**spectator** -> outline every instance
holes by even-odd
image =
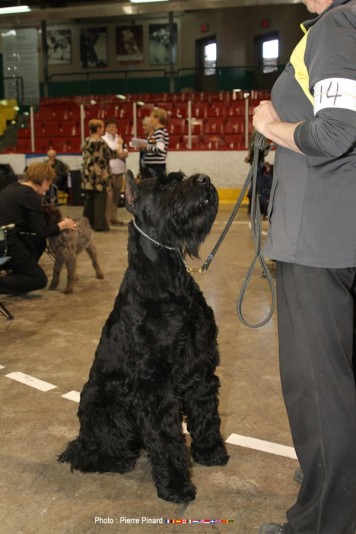
[[[138,148],[143,151],[141,175],[142,179],[166,173],[166,161],[169,142],[169,135],[165,126],[167,122],[167,114],[165,110],[161,108],[155,108],[151,113],[150,118],[153,131],[147,142],[149,143],[142,145],[138,145]]]
[[[57,158],[57,152],[53,149],[49,149],[47,153],[48,158],[45,162],[52,166],[55,172],[56,176],[54,181],[54,185],[61,191],[67,192],[68,185],[67,181],[68,177],[69,166]]]
[[[273,178],[273,165],[272,165],[265,161],[261,161],[258,168],[257,175],[256,187],[260,206],[260,211],[263,218],[266,218],[268,213],[268,208]]]
[[[117,225],[123,225],[124,223],[118,220],[117,214],[119,201],[124,179],[124,174],[126,170],[126,159],[128,156],[128,150],[121,136],[117,132],[117,122],[115,118],[111,118],[106,121],[105,126],[105,133],[102,138],[112,150],[117,150],[118,154],[118,158],[111,158],[109,162],[111,173],[111,188],[107,192],[107,205],[106,212],[108,224]]]
[[[150,115],[145,117],[144,117],[142,121],[142,125],[143,131],[148,142],[154,130],[152,123],[151,117]],[[139,178],[140,176],[141,180],[144,173],[143,169],[144,165],[145,149],[146,145],[143,146],[145,147],[140,149],[139,170]]]
[[[88,219],[91,226],[95,231],[106,231],[110,230],[106,217],[107,191],[111,188],[110,179],[110,168],[109,163],[110,159],[118,157],[118,150],[112,150],[102,138],[104,131],[104,122],[98,119],[93,119],[89,121],[89,130],[90,134],[85,140],[83,147],[82,182],[82,187],[85,192],[85,202],[83,214]]]

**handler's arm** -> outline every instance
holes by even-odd
[[[300,123],[290,123],[281,121],[281,120],[275,110],[271,101],[261,101],[259,105],[255,108],[253,118],[253,127],[268,139],[271,140],[280,146],[282,146],[298,153],[302,153],[294,141],[294,134],[297,127]]]

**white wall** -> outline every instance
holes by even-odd
[[[181,171],[188,175],[196,173],[206,174],[210,176],[215,186],[219,189],[230,189],[241,188],[249,170],[249,165],[243,161],[247,154],[247,151],[217,151],[213,150],[205,151],[195,151],[172,151],[168,154],[167,163],[167,167],[168,171]],[[46,154],[38,154],[26,156],[22,154],[0,154],[0,163],[9,163],[17,174],[23,173],[25,166],[34,161],[44,161],[46,158]],[[72,170],[79,170],[82,162],[81,154],[75,155],[62,154],[58,153],[57,157],[69,165]],[[138,175],[139,165],[139,157],[137,152],[130,152],[127,162],[127,168],[131,169],[134,175]],[[266,159],[272,164],[274,160],[274,152],[270,152]]]

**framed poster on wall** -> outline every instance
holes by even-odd
[[[128,26],[120,26],[116,27],[116,60],[122,64],[143,63],[143,25],[130,25]]]
[[[6,99],[19,99],[17,77],[21,77],[23,81],[23,105],[37,106],[40,100],[39,81],[39,67],[38,36],[36,28],[29,28],[27,29],[20,29],[3,32],[1,36],[2,40],[3,73],[4,81],[4,94]]]
[[[97,27],[95,28],[81,28],[80,33],[80,62],[82,68],[94,68],[107,67],[107,27]]]
[[[56,30],[47,30],[46,35],[48,65],[65,65],[71,63],[71,49],[72,45],[71,36],[71,29],[60,29]]]
[[[173,50],[172,57],[173,55],[173,63],[176,63],[177,59],[177,24],[173,24],[173,36],[170,35],[170,28],[169,24],[149,24],[149,60],[150,64],[169,64],[171,60],[170,55],[170,40],[172,40]]]

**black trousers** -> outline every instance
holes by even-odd
[[[144,179],[158,176],[166,174],[166,164],[147,164],[147,166],[143,166],[141,169],[141,178]]]
[[[85,193],[85,201],[83,213],[83,216],[87,218],[89,221],[91,228],[96,231],[106,230],[108,227],[106,216],[107,193],[104,189],[104,191],[87,190]]]
[[[326,269],[277,262],[277,284],[280,369],[283,394],[289,419],[294,444],[304,477],[297,501],[287,512],[288,521],[294,534],[355,534],[356,522],[356,392],[354,370],[355,295],[354,290],[356,268]]]
[[[11,270],[11,273],[0,277],[0,294],[21,294],[40,289],[46,287],[48,280],[45,273],[38,263],[39,258],[43,253],[45,249],[46,243],[45,239],[41,239],[36,236],[26,235],[21,236],[14,233],[9,233],[7,241],[8,243],[8,249],[7,254],[12,258],[2,267],[7,270]]]

